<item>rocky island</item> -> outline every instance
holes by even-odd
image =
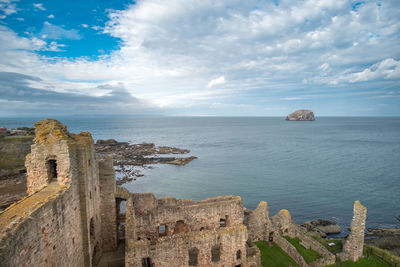
[[[298,110],[294,112],[288,115],[287,114],[286,120],[291,121],[313,121],[315,120],[314,113],[310,110]]]

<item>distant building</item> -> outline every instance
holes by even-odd
[[[9,134],[7,135],[14,136],[23,136],[27,135],[27,131],[23,130],[19,130],[11,129],[10,131],[9,129]]]
[[[4,128],[0,128],[0,134],[5,135],[7,132],[7,128],[3,127]]]

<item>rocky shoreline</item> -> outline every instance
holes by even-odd
[[[183,157],[176,157],[170,155],[181,155],[190,153],[190,150],[173,147],[163,146],[157,146],[153,143],[131,144],[127,142],[119,142],[113,139],[106,140],[98,140],[95,145],[96,154],[113,154],[113,164],[117,173],[121,173],[122,177],[117,182],[118,185],[135,180],[143,175],[141,171],[143,169],[153,168],[149,165],[158,164],[185,165],[198,157],[193,156]]]

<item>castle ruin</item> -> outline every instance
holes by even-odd
[[[116,186],[112,158],[108,155],[99,155],[94,152],[93,140],[89,132],[74,134],[68,132],[66,126],[55,120],[48,119],[35,123],[36,137],[30,153],[26,158],[27,176],[27,191],[29,195],[0,213],[0,261],[3,266],[110,266],[104,259],[122,249],[122,260],[115,262],[113,266],[151,267],[166,266],[209,266],[256,267],[261,266],[260,252],[253,242],[263,240],[276,243],[301,266],[322,266],[335,263],[335,256],[293,223],[289,211],[283,209],[273,217],[269,217],[268,204],[262,201],[254,211],[249,212],[245,219],[243,205],[240,196],[227,196],[211,198],[199,201],[177,199],[172,197],[156,199],[153,193],[131,193],[124,188]],[[355,204],[355,217],[352,224],[352,233],[346,243],[344,252],[350,259],[355,260],[362,255],[361,233],[364,229],[366,212],[358,207],[362,204]],[[321,259],[308,265],[298,252],[283,236],[300,237],[303,246],[313,249],[321,255]]]

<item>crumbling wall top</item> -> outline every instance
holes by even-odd
[[[366,210],[366,207],[365,206],[361,204],[359,200],[356,200],[354,204],[354,210],[362,211]]]
[[[79,134],[70,134],[67,129],[67,126],[58,121],[54,119],[46,119],[37,122],[34,124],[35,128],[35,135],[36,135],[34,140],[35,144],[42,145],[51,145],[57,141],[62,140],[73,140],[77,142],[82,142],[87,143],[89,140],[89,143],[92,142],[92,135],[88,132],[82,132]]]
[[[56,141],[64,139],[70,139],[70,136],[67,130],[67,127],[58,121],[54,119],[47,119],[36,122],[34,125],[35,127],[35,132],[36,136],[34,140],[36,144],[43,145],[48,145],[52,144]]]

